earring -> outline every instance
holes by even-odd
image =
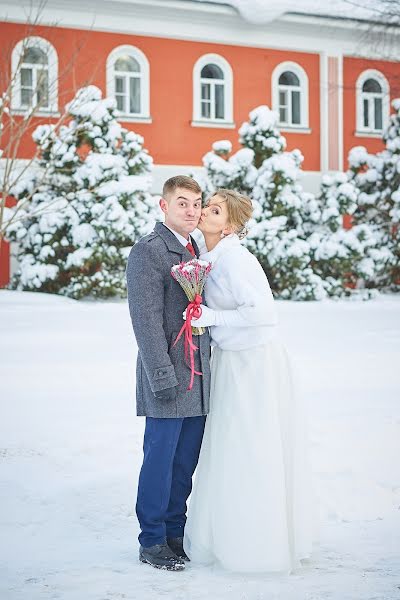
[[[220,237],[222,240],[225,236],[225,235],[222,231]]]

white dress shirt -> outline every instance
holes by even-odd
[[[175,231],[169,227],[164,223],[163,224],[164,226],[171,231],[182,245],[186,247],[186,246],[189,242],[192,243],[190,235],[189,236],[187,240],[184,236],[183,236]]]

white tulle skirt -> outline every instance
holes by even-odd
[[[315,533],[315,496],[313,492],[306,434],[306,418],[295,398],[292,372],[285,346],[279,340],[271,340],[266,345],[242,351],[230,351],[214,348],[212,353],[211,406],[207,419],[203,441],[188,512],[184,541],[185,550],[194,563],[218,563],[226,569],[239,572],[290,572],[301,566],[300,560],[311,556],[313,537]]]

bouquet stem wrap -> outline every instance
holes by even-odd
[[[184,291],[189,301],[189,304],[186,310],[186,319],[173,345],[176,345],[183,334],[184,338],[185,359],[189,366],[191,371],[191,376],[188,390],[192,390],[194,379],[194,375],[202,375],[202,373],[195,370],[194,359],[194,353],[198,348],[193,341],[193,335],[200,335],[205,332],[205,328],[197,328],[192,326],[192,319],[196,319],[200,317],[202,312],[201,308],[202,298],[202,294],[206,279],[212,267],[211,263],[195,258],[185,263],[186,262],[182,262],[172,267],[171,272],[172,277],[178,282]]]
[[[184,341],[185,359],[188,363],[188,354],[189,356],[189,362],[191,370],[191,376],[189,385],[187,389],[190,391],[192,389],[194,381],[194,375],[202,375],[202,372],[196,371],[194,364],[194,353],[198,348],[193,342],[192,336],[193,335],[191,322],[193,318],[199,318],[203,312],[200,305],[202,302],[202,295],[196,294],[194,301],[190,302],[186,310],[186,319],[173,345],[174,346],[176,345],[183,333],[184,335]]]

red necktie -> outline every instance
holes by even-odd
[[[194,248],[190,242],[188,242],[186,246],[187,249],[195,258],[196,254]]]

